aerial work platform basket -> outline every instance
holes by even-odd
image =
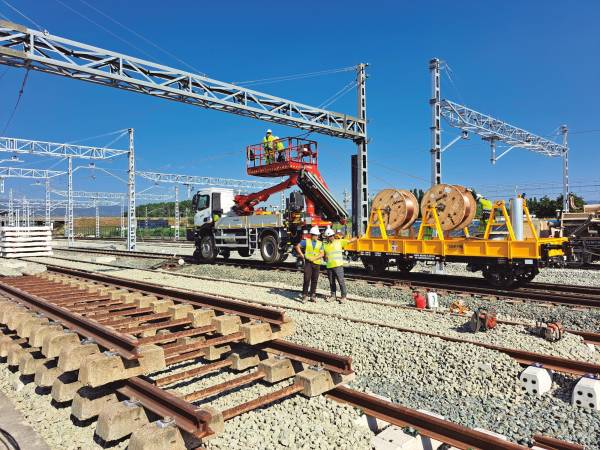
[[[264,143],[249,145],[246,150],[247,171],[248,175],[267,177],[276,177],[290,175],[298,172],[303,169],[314,173],[317,168],[318,153],[317,146],[317,142],[310,140],[294,137],[288,137]]]

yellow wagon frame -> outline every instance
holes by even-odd
[[[464,236],[458,237],[451,237],[443,233],[435,205],[430,208],[430,221],[422,220],[416,239],[412,228],[410,237],[403,237],[396,234],[389,236],[385,228],[381,210],[377,208],[371,211],[368,225],[365,234],[355,241],[348,244],[346,250],[350,252],[367,253],[379,253],[392,255],[405,255],[415,259],[441,258],[460,259],[466,258],[523,259],[541,259],[543,255],[542,247],[547,245],[546,257],[563,256],[562,246],[567,238],[540,238],[535,229],[528,209],[524,201],[524,211],[526,218],[526,222],[533,237],[522,240],[516,240],[513,227],[504,201],[496,201],[493,205],[483,238],[471,237],[467,229],[463,230]],[[509,234],[506,239],[490,239],[490,235],[493,229],[505,225]],[[434,231],[434,237],[425,237],[425,231],[428,227]],[[373,237],[371,232],[377,228],[381,236]],[[501,223],[496,217],[498,211],[505,221]]]

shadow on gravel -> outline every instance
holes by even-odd
[[[301,294],[297,292],[293,292],[286,289],[278,288],[270,288],[268,291],[270,294],[279,295],[284,297],[290,300],[296,301],[300,304]]]
[[[118,440],[113,441],[109,442],[106,442],[101,438],[95,434],[94,435],[93,439],[96,444],[97,444],[102,448],[112,448],[124,442],[129,439],[130,435],[128,435]]]

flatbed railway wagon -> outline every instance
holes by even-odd
[[[499,288],[509,288],[531,281],[539,272],[540,268],[559,263],[565,259],[566,238],[539,238],[526,206],[524,206],[524,223],[529,229],[528,238],[517,239],[504,201],[499,201],[494,203],[484,234],[479,237],[470,235],[466,227],[461,230],[461,235],[457,236],[443,230],[435,206],[428,209],[429,213],[422,221],[416,234],[414,229],[406,230],[402,233],[386,230],[382,208],[372,208],[367,229],[363,236],[348,244],[347,251],[351,259],[360,259],[368,270],[377,273],[382,273],[390,267],[396,266],[400,271],[409,272],[419,260],[430,263],[449,262],[467,263],[467,268],[473,272],[481,271],[485,279],[492,285]],[[492,238],[494,229],[504,228],[505,232],[500,239]]]

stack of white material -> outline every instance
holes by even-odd
[[[51,227],[47,226],[34,226],[28,227],[16,226],[10,227],[0,227],[0,256],[7,258],[12,258],[34,256],[53,256],[52,252]]]

